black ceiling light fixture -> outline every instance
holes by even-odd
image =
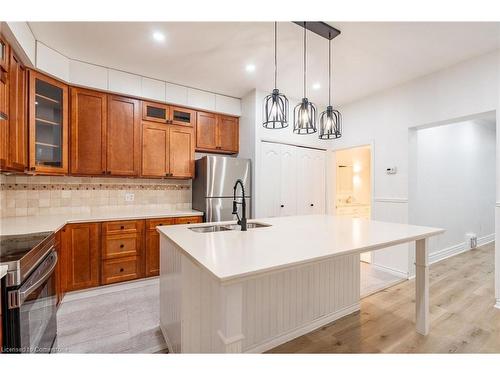
[[[323,22],[314,22],[296,21],[294,23],[304,28],[304,96],[301,102],[294,108],[294,132],[298,134],[311,134],[316,132],[316,106],[307,99],[306,94],[306,62],[306,49],[307,45],[306,32],[308,30],[330,41],[340,34],[339,30]],[[340,116],[339,111],[334,111],[330,104],[326,111],[322,113],[321,118],[323,118],[325,113],[332,114],[334,120],[336,114]],[[323,137],[320,128],[320,139],[332,139]],[[341,116],[336,123],[341,125]],[[329,83],[329,93],[331,93],[330,81]],[[325,121],[325,124],[334,124],[327,121]],[[328,116],[324,118],[328,121]]]
[[[304,45],[303,52],[304,50],[303,63],[303,97],[300,103],[295,106],[294,111],[294,133],[299,134],[311,134],[316,132],[316,106],[308,100],[306,93],[307,77],[306,73],[307,71],[307,33],[306,22],[303,23],[304,33],[304,39],[303,41]]]
[[[287,97],[278,90],[277,85],[277,22],[274,22],[274,88],[271,94],[266,96],[264,99],[264,114],[263,127],[269,129],[282,129],[288,127],[288,121],[289,103]]]
[[[342,135],[342,117],[341,113],[337,110],[333,109],[332,102],[331,88],[332,84],[332,55],[331,50],[332,38],[330,38],[328,43],[329,43],[328,53],[329,55],[328,62],[329,60],[328,71],[328,105],[325,111],[320,114],[319,125],[319,138],[323,140],[327,140],[340,138]]]

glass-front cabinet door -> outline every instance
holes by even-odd
[[[170,123],[175,125],[194,126],[195,121],[196,117],[196,111],[180,107],[170,107],[170,112],[171,114]]]
[[[32,172],[45,173],[59,173],[64,174],[68,172],[68,90],[67,85],[52,78],[43,75],[37,72],[30,71],[30,84],[29,88],[30,94],[29,112],[30,130],[30,169]]]

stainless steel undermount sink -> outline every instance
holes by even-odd
[[[247,229],[249,229],[267,227],[271,226],[272,225],[263,223],[255,222],[249,222],[251,223],[247,223]],[[241,229],[240,225],[236,224],[230,224],[225,226],[231,230],[239,230]]]
[[[241,229],[240,225],[236,224],[228,224],[226,225],[213,225],[193,227],[187,227],[192,231],[200,233],[208,233],[225,231],[234,230],[239,230]],[[263,223],[256,222],[247,223],[247,229],[252,229],[257,228],[268,227],[272,225]]]
[[[195,232],[202,233],[209,233],[214,232],[227,231],[232,230],[225,226],[219,225],[212,225],[208,226],[192,227],[187,228]]]

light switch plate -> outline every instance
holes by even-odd
[[[133,202],[135,198],[135,194],[133,193],[126,193],[125,196],[125,201],[128,202]]]

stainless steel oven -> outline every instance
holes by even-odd
[[[54,237],[49,235],[36,245],[29,245],[37,242],[38,238],[10,238],[2,241],[11,252],[2,254],[0,260],[9,266],[7,275],[2,281],[2,302],[4,309],[4,340],[3,353],[50,353],[57,333],[56,313],[57,309],[56,280],[55,269],[58,261],[54,243]],[[29,246],[29,252],[25,247]],[[25,251],[20,251],[23,247]]]

